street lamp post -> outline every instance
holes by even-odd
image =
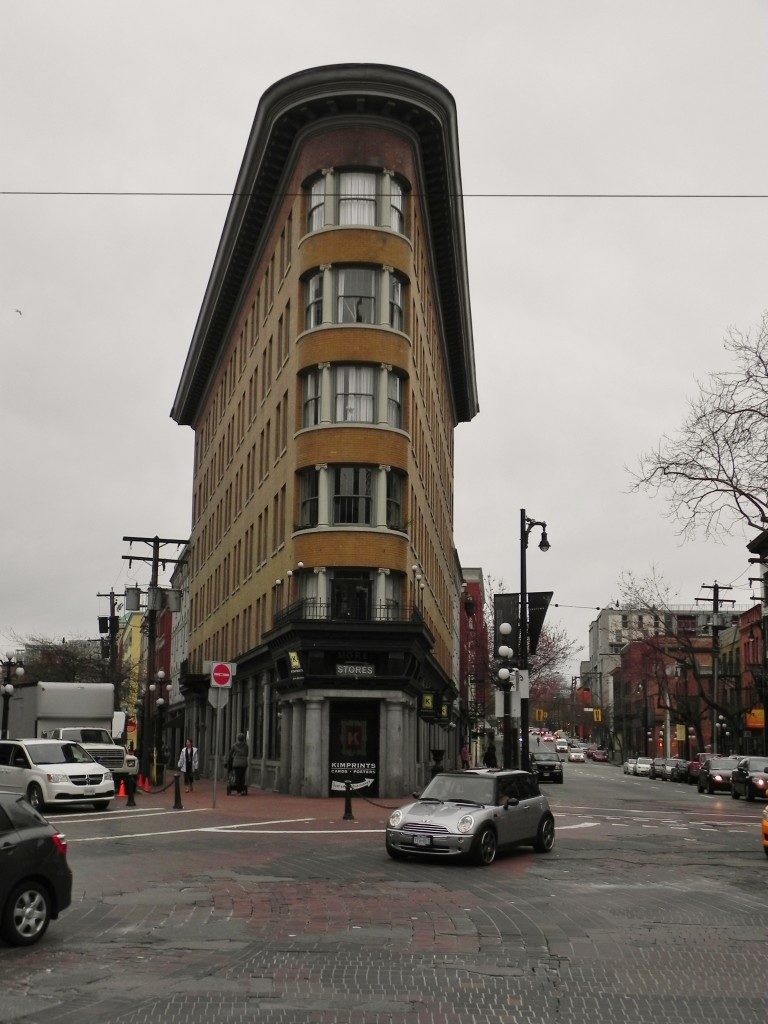
[[[527,517],[525,509],[520,509],[520,575],[521,579],[520,600],[520,636],[519,657],[521,670],[528,672],[528,605],[526,556],[529,536],[533,528],[537,526],[541,528],[541,538],[538,546],[543,553],[550,549],[546,528],[546,522],[538,521]],[[524,770],[529,770],[529,700],[527,695],[521,698],[520,727],[522,740],[521,765]]]
[[[0,659],[0,663],[3,667],[3,674],[2,695],[3,699],[2,720],[0,735],[3,739],[8,739],[8,724],[10,700],[14,692],[14,686],[11,680],[14,676],[19,680],[24,674],[24,668],[20,661],[14,657],[13,652],[6,652],[5,659]]]
[[[508,667],[502,666],[498,672],[499,684],[503,694],[503,709],[502,766],[507,769],[515,767],[517,755],[517,744],[513,745],[513,735],[511,715],[511,673]],[[514,652],[508,645],[504,644],[498,648],[498,656],[506,660],[513,658]],[[506,639],[512,632],[511,623],[503,622],[499,626],[499,633]]]

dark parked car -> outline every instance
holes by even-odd
[[[711,752],[699,752],[687,763],[688,775],[687,780],[689,784],[693,784],[697,783],[700,771],[703,764],[707,759],[713,756]]]
[[[657,756],[652,759],[649,772],[649,777],[652,779],[659,779],[666,780],[666,773],[665,766],[666,758],[663,756]]]
[[[688,762],[683,758],[668,758],[665,766],[667,779],[674,782],[687,782],[688,778]]]
[[[563,780],[563,772],[562,761],[557,753],[549,752],[538,752],[530,754],[530,770],[535,774],[539,781],[546,780],[550,780],[562,784]]]
[[[743,795],[748,800],[753,801],[756,797],[763,798],[768,798],[768,758],[764,756],[753,756],[748,758],[740,758],[732,773],[731,784],[731,791],[733,799],[738,799]]]
[[[730,790],[732,771],[736,766],[738,758],[731,756],[727,757],[711,756],[703,763],[699,772],[697,784],[699,793],[707,792],[711,794],[717,791]]]
[[[66,860],[67,844],[65,837],[61,834],[20,795],[0,792],[0,934],[11,945],[29,945],[40,939],[45,932],[51,919],[56,917],[71,903],[72,874]]]

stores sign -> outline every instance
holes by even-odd
[[[336,674],[341,677],[364,678],[374,676],[374,667],[372,664],[358,663],[337,663],[336,668]]]

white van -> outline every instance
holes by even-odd
[[[559,753],[568,753],[568,744],[566,739],[562,738],[558,738],[555,743],[555,751]]]

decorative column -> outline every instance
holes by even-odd
[[[288,791],[293,795],[301,795],[302,781],[304,774],[304,740],[305,708],[303,699],[297,698],[290,702],[292,715],[291,726],[290,761],[290,773]]]
[[[333,398],[332,379],[331,362],[318,364],[318,369],[321,375],[320,384],[320,423],[328,423],[332,422],[333,416]]]
[[[321,170],[324,177],[324,193],[325,197],[324,210],[324,222],[325,226],[338,225],[338,197],[336,187],[336,180],[333,168],[325,168]]]
[[[392,370],[392,364],[381,363],[378,379],[377,398],[377,423],[381,425],[388,425],[388,386],[389,374]]]
[[[375,502],[376,502],[374,523],[378,527],[386,527],[387,523],[387,517],[386,513],[387,505],[387,475],[390,471],[390,466],[381,465],[378,467],[377,482],[375,493]]]
[[[380,272],[378,323],[383,326],[389,326],[390,322],[390,281],[393,270],[392,266],[383,265]]]
[[[317,599],[318,617],[326,618],[330,618],[328,600],[327,573],[325,567],[317,567],[313,570],[317,577],[317,584],[316,589]]]
[[[314,467],[318,472],[318,527],[328,527],[330,523],[329,474],[327,464],[319,464]]]
[[[302,795],[314,797],[326,795],[322,792],[322,739],[321,735],[322,719],[322,701],[317,699],[306,700],[305,707],[304,756],[304,772],[302,788]]]
[[[404,791],[404,751],[403,704],[402,699],[385,700],[386,714],[386,776],[384,780],[384,791],[382,795],[388,797],[400,796]]]
[[[375,619],[384,620],[388,618],[388,614],[386,604],[386,580],[391,570],[384,568],[378,568],[375,583],[374,603],[375,605]]]
[[[333,298],[333,291],[332,272],[330,264],[324,264],[319,267],[323,274],[322,289],[322,324],[330,324],[334,322]]]
[[[393,174],[392,170],[384,169],[381,174],[379,180],[379,199],[378,222],[381,227],[386,228],[391,228],[391,185]]]

